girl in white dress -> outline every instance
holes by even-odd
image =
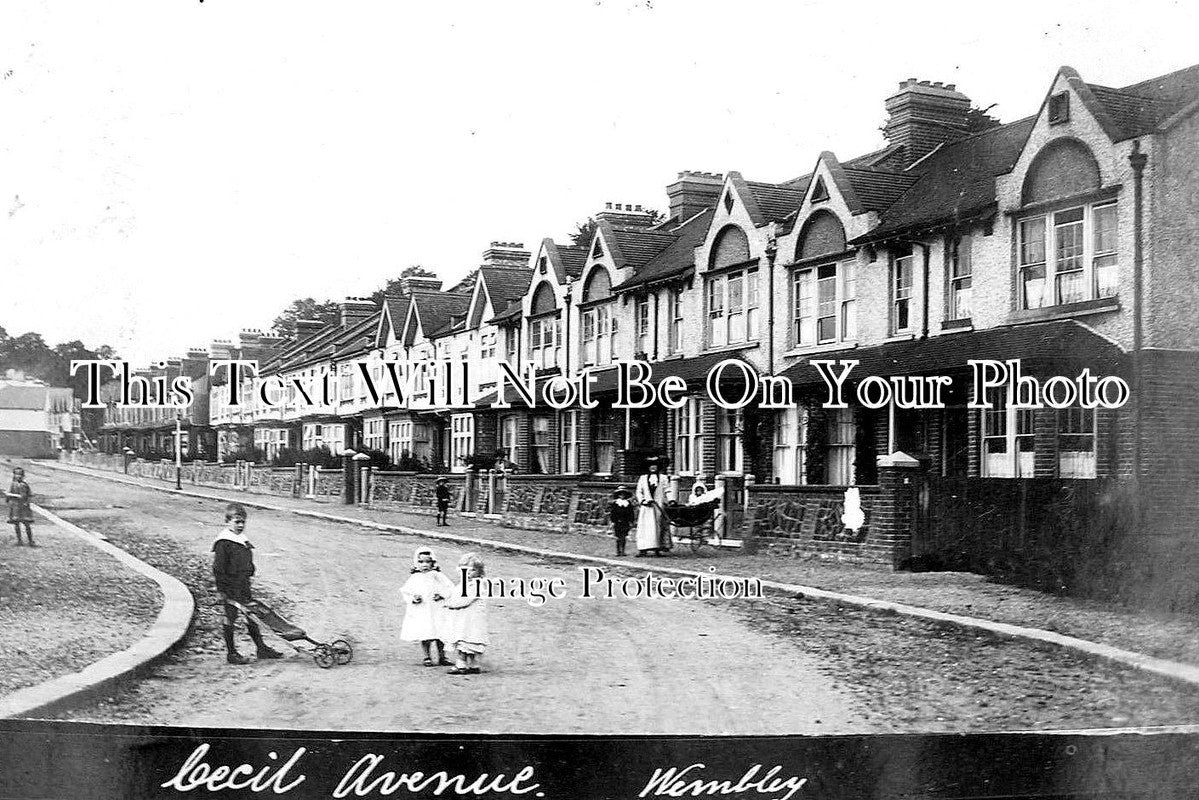
[[[466,595],[457,595],[446,602],[449,635],[448,640],[452,642],[457,652],[457,664],[447,673],[455,675],[480,673],[478,659],[485,650],[489,641],[486,600],[474,592],[468,591]],[[459,567],[466,570],[467,579],[482,578],[485,570],[483,562],[475,553],[467,553],[460,559]]]
[[[407,604],[400,638],[405,641],[420,641],[424,650],[424,666],[447,665],[453,664],[445,656],[444,645],[446,621],[445,600],[454,594],[454,585],[438,568],[432,550],[426,547],[416,549],[412,573],[400,590]],[[432,647],[435,643],[439,660],[433,662]]]

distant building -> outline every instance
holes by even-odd
[[[80,426],[79,405],[70,388],[51,387],[38,382],[19,379],[0,380],[0,454],[9,456],[42,457],[54,456],[62,449],[73,449],[78,446]]]

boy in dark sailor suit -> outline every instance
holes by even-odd
[[[238,609],[228,601],[232,600],[244,605],[252,602],[250,578],[254,575],[253,548],[245,533],[247,513],[244,507],[236,503],[227,505],[225,518],[228,525],[215,540],[212,548],[214,553],[213,570],[217,592],[224,605],[223,631],[228,663],[239,665],[249,663],[249,659],[239,654],[234,643],[234,627],[238,614]],[[282,658],[283,654],[271,648],[264,642],[258,624],[247,615],[246,620],[247,630],[257,649],[258,659],[273,659]]]

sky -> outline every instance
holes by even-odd
[[[412,3],[285,0],[164,0],[58,3],[5,0],[0,6],[0,325],[11,335],[37,330],[52,344],[73,339],[110,346],[139,365],[269,324],[293,298],[337,299],[369,293],[413,263],[435,270],[450,286],[474,267],[491,241],[519,241],[533,251],[545,236],[564,243],[575,225],[613,201],[667,209],[665,188],[681,170],[738,171],[749,180],[782,181],[808,172],[824,149],[846,159],[882,146],[883,101],[907,77],[948,82],[1006,122],[1035,112],[1058,66],[1071,65],[1090,83],[1122,86],[1199,62],[1197,6],[1179,2],[1013,2],[999,3],[697,2],[684,0]]]

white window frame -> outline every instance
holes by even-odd
[[[791,334],[794,347],[803,347],[855,340],[857,335],[856,314],[856,259],[847,259],[806,267],[792,272],[792,319]],[[830,289],[833,293],[821,302],[821,292]],[[826,320],[830,325],[821,326]]]
[[[753,266],[708,277],[705,282],[705,299],[707,323],[706,336],[709,347],[719,347],[755,341],[758,335],[760,292],[760,274],[757,266]]]
[[[743,426],[744,420],[741,409],[730,410],[717,407],[715,411],[716,417],[715,440],[716,447],[715,470],[717,474],[742,474],[744,470]]]
[[[973,237],[968,234],[952,239],[949,269],[949,282],[947,310],[947,320],[963,320],[972,318],[973,248]]]
[[[856,485],[856,422],[853,408],[844,409],[830,409],[827,432],[826,483],[833,485]]]
[[[468,413],[451,415],[451,471],[466,471],[465,459],[474,454],[474,419],[472,414]]]
[[[530,418],[529,450],[530,454],[530,472],[538,474],[551,474],[550,470],[551,466],[550,457],[553,451],[553,444],[550,440],[549,429],[550,416],[546,415],[535,415]]]
[[[1118,296],[1119,232],[1119,209],[1115,199],[1082,205],[1072,205],[1017,219],[1017,287],[1019,309],[1030,310]],[[1078,230],[1078,248],[1069,248],[1068,231]],[[1068,275],[1078,276],[1071,286],[1061,279]],[[1110,226],[1099,228],[1099,219],[1109,220]],[[1074,260],[1073,268],[1063,269],[1062,263]],[[1073,214],[1080,214],[1078,221],[1067,219]],[[1034,281],[1039,281],[1039,286],[1029,286]]]
[[[683,349],[683,288],[673,288],[668,291],[668,302],[670,309],[671,328],[668,348],[671,355],[681,353]]]
[[[576,474],[580,472],[579,461],[579,412],[574,409],[561,412],[559,419],[560,455],[560,474]]]
[[[519,432],[519,416],[512,414],[501,417],[500,422],[500,447],[505,453],[507,460],[512,463],[517,463],[517,443]]]
[[[635,321],[634,332],[637,343],[635,352],[650,353],[650,299],[648,295],[637,300],[635,307]]]
[[[683,406],[671,412],[674,416],[675,446],[674,456],[675,468],[681,475],[702,475],[704,468],[703,459],[704,439],[702,425],[704,407],[702,398],[687,398]]]
[[[592,463],[594,474],[601,475],[611,475],[615,468],[618,423],[615,411],[598,409],[593,412],[592,449]]]
[[[913,332],[915,325],[916,312],[915,281],[915,253],[909,254],[892,259],[889,278],[891,294],[890,323],[891,334],[896,335]],[[901,321],[905,316],[906,320],[901,326]],[[904,279],[906,273],[906,283]]]
[[[1085,479],[1095,479],[1097,474],[1098,430],[1096,410],[1073,406],[1057,411],[1057,447],[1058,475],[1062,478]]]
[[[1035,410],[1017,409],[1009,406],[1006,386],[990,390],[987,398],[993,408],[979,410],[982,415],[981,425],[980,472],[983,477],[1018,478],[1033,477],[1035,470]]]
[[[806,455],[808,424],[808,409],[801,407],[793,407],[776,412],[774,434],[773,473],[780,483],[791,485],[807,484],[806,471]]]

